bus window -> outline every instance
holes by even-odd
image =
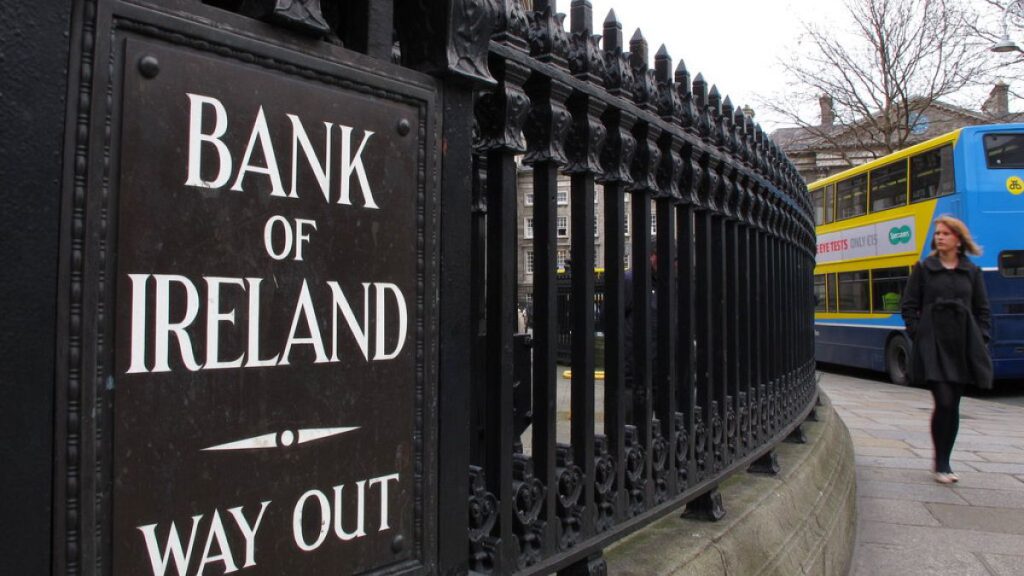
[[[875,313],[900,313],[902,293],[909,277],[909,267],[902,266],[893,268],[879,269],[872,271],[873,309]]]
[[[817,226],[824,223],[824,187],[810,192],[813,204],[814,210],[815,225]]]
[[[875,212],[889,208],[906,204],[907,165],[905,160],[879,168],[870,172],[870,191],[871,211]]]
[[[1024,277],[1024,250],[1012,250],[1010,251],[1003,251],[999,253],[998,263],[1000,274],[1004,277],[1010,278],[1013,277],[1020,278]]]
[[[954,185],[952,147],[947,145],[936,149],[924,152],[910,159],[910,187],[911,201],[913,202],[950,194],[954,191]]]
[[[862,215],[866,213],[866,195],[867,179],[866,175],[859,175],[840,182],[836,184],[836,202],[837,212],[836,219],[838,220],[850,218]]]
[[[838,273],[838,311],[845,313],[850,312],[870,312],[869,289],[869,274],[865,271]]]
[[[834,201],[835,197],[833,184],[830,184],[825,187],[825,199],[824,204],[825,208],[824,212],[825,216],[824,223],[830,223],[834,221]]]
[[[814,285],[815,309],[816,311],[823,312],[827,311],[826,280],[826,275],[814,275]]]
[[[1024,168],[1024,134],[985,134],[984,139],[984,145],[988,169],[1019,168]]]
[[[829,299],[828,304],[828,308],[830,312],[838,312],[838,289],[837,274],[828,274],[826,280],[826,290]]]

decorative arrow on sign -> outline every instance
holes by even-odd
[[[276,433],[272,433],[209,447],[202,449],[202,451],[216,451],[285,448],[297,444],[301,444],[338,435],[358,429],[360,427],[339,427],[335,428],[301,429],[296,431],[288,430]]]

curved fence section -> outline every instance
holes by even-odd
[[[471,442],[469,564],[477,572],[546,573],[567,568],[597,570],[600,548],[686,502],[697,513],[720,514],[715,485],[765,455],[805,419],[815,400],[812,327],[814,238],[810,201],[795,168],[746,112],[660,49],[649,68],[648,44],[638,30],[627,46],[614,12],[595,30],[589,2],[573,2],[570,31],[552,2],[535,2],[529,12],[518,2],[506,2],[488,51],[488,69],[496,82],[475,100],[474,259],[473,306],[478,318],[472,395],[475,417]],[[533,204],[532,291],[529,335],[517,335],[517,227],[517,162],[532,167]],[[595,305],[595,276],[576,264],[571,275],[558,275],[557,181],[570,178],[571,262],[595,262],[595,203],[603,204],[603,274]],[[603,381],[595,381],[595,323],[603,336]],[[571,363],[572,383],[559,385],[559,356]],[[627,207],[631,214],[632,236],[623,228]],[[572,416],[567,423],[559,416],[561,403]],[[650,237],[653,200],[656,237]]]

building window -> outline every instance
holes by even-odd
[[[624,220],[623,234],[627,237],[630,236],[630,217],[628,212],[624,212],[623,216]]]
[[[907,195],[907,165],[905,160],[873,170],[870,174],[870,191],[871,211],[875,212],[898,206],[906,205]]]
[[[651,211],[651,217],[650,236],[657,236],[657,214],[654,202],[652,202]]]
[[[599,230],[597,214],[595,213],[593,217],[593,221],[594,235],[595,238],[599,237]]]
[[[534,204],[534,193],[532,192],[526,192],[524,196],[524,204],[527,206],[533,206]]]
[[[526,252],[525,270],[526,274],[534,274],[535,268],[535,254],[531,250]]]
[[[950,194],[954,191],[954,184],[952,146],[944,146],[937,149],[928,151],[915,156],[910,159],[910,195],[913,202]]]
[[[557,192],[557,205],[568,205],[569,201],[569,195],[568,191],[559,189]]]
[[[565,265],[567,257],[567,250],[561,249],[557,250],[556,257],[556,266],[558,269],[565,270]]]
[[[838,286],[838,311],[843,313],[850,312],[870,312],[869,287],[869,274],[866,270],[857,272],[841,273],[837,274]]]
[[[909,277],[909,268],[905,266],[891,268],[872,270],[873,310],[877,313],[900,313],[902,294]]]
[[[569,236],[568,225],[568,216],[557,216],[557,236],[561,238],[565,238]]]
[[[836,184],[836,192],[837,220],[851,218],[862,215],[866,213],[866,197],[867,179],[866,175],[859,175],[842,181]]]
[[[524,221],[524,235],[523,235],[525,239],[530,239],[534,238],[534,217],[526,217]]]

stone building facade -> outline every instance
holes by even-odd
[[[771,137],[789,157],[805,180],[810,183],[872,160],[885,154],[881,147],[865,148],[861,140],[851,135],[857,127],[836,124],[832,101],[829,96],[824,95],[819,98],[820,112],[820,123],[816,126],[782,128],[772,133]],[[1024,114],[1010,112],[1008,103],[1009,85],[1000,81],[992,89],[986,102],[976,111],[937,101],[913,116],[911,135],[905,146],[910,146],[965,126],[1022,121]]]

